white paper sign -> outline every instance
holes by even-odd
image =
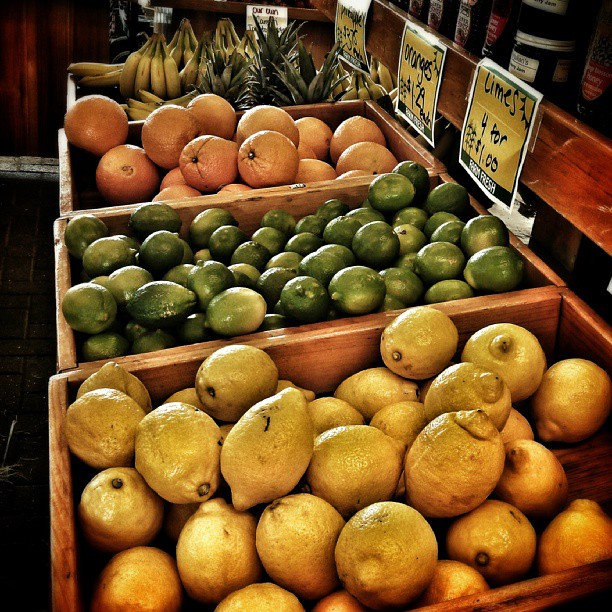
[[[246,12],[246,30],[255,30],[255,22],[254,17],[256,17],[265,33],[267,30],[268,22],[271,17],[275,19],[277,28],[281,30],[286,28],[288,24],[288,8],[279,6],[253,5],[247,5]]]

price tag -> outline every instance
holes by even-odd
[[[491,200],[510,208],[515,197],[520,174],[525,158],[539,104],[542,98],[541,94],[487,58],[478,64],[473,82],[461,136],[460,164],[474,178],[481,189]]]
[[[364,73],[369,73],[369,64],[366,51],[366,36],[365,25],[370,5],[372,0],[338,0],[335,24],[335,41],[342,45],[341,58],[352,67]]]
[[[446,46],[441,43],[437,37],[427,32],[422,28],[412,23],[407,21],[405,26],[401,44],[398,71],[398,81],[397,112],[405,118],[430,144],[434,147],[434,137],[433,130],[442,73],[446,56]]]
[[[255,21],[254,17],[256,17],[265,33],[267,32],[268,22],[271,17],[275,19],[277,28],[281,30],[286,28],[288,23],[288,7],[257,5],[247,5],[246,10],[246,30],[255,30]]]

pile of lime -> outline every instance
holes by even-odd
[[[183,223],[175,210],[163,203],[144,203],[130,215],[129,235],[110,236],[106,225],[92,214],[77,215],[67,224],[64,240],[71,255],[82,262],[81,283],[68,290],[62,302],[63,317],[80,336],[81,359],[89,361],[158,350],[173,346],[334,319],[470,297],[479,294],[514,290],[523,280],[523,260],[508,246],[509,234],[503,222],[493,215],[470,217],[472,211],[466,189],[457,183],[443,183],[431,190],[426,168],[415,162],[402,162],[390,173],[381,175],[372,181],[366,200],[355,210],[336,198],[326,201],[314,213],[297,219],[281,208],[265,212],[256,231],[248,237],[231,213],[218,207],[202,211],[190,222],[188,242],[178,236]]]

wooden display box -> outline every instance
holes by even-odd
[[[312,116],[323,120],[333,130],[343,121],[353,116],[364,116],[377,124],[385,136],[389,148],[399,161],[408,160],[416,161],[425,167],[430,174],[441,174],[446,168],[424,147],[404,130],[400,124],[373,102],[357,100],[353,101],[286,107],[285,110],[295,119]],[[106,206],[107,204],[97,190],[95,183],[95,170],[99,159],[92,155],[68,144],[64,130],[60,128],[58,136],[59,164],[60,168],[60,217],[75,211],[88,211]],[[129,143],[141,146],[141,133],[143,121],[129,122]],[[373,177],[364,177],[359,180],[363,184],[369,184]],[[259,189],[257,193],[266,194],[269,189]],[[234,193],[234,199],[239,200],[243,195]],[[279,189],[287,191],[293,187],[285,186]],[[216,193],[203,197],[216,198]],[[320,184],[330,184],[334,181],[324,181]],[[310,184],[302,189],[310,190]],[[238,112],[238,118],[244,113]]]
[[[213,207],[221,207],[231,212],[238,222],[240,228],[250,236],[259,226],[260,219],[266,211],[277,208],[284,208],[298,219],[315,212],[319,205],[331,198],[338,198],[352,208],[358,207],[367,196],[368,186],[358,177],[328,184],[322,183],[308,190],[298,190],[288,191],[283,187],[268,189],[265,197],[258,193],[238,200],[232,195],[205,196],[171,203],[182,219],[181,237],[187,238],[190,223],[202,210]],[[63,241],[64,231],[70,217],[56,220],[54,232],[56,263],[55,277],[56,299],[57,349],[57,372],[80,366],[75,339],[75,333],[67,324],[61,312],[61,303],[67,289],[81,281],[73,276],[70,257]],[[511,235],[511,246],[519,253],[525,264],[525,278],[522,287],[531,292],[534,288],[550,285],[563,286],[564,282],[554,272],[517,238]],[[131,213],[137,206],[100,209],[94,213],[108,225],[111,235],[128,233],[128,223]],[[247,337],[255,339],[278,334],[292,335],[304,329],[323,330],[328,326],[327,322],[286,328],[278,331],[260,332]],[[198,351],[202,347],[196,344],[177,347],[157,352],[165,354],[170,358],[186,351]],[[487,308],[489,295],[467,299],[476,308]],[[432,187],[444,182],[453,182],[449,175],[430,176]],[[486,210],[476,200],[470,198],[474,214],[486,214]],[[143,359],[136,354],[114,359],[122,364]],[[216,345],[242,341],[243,336],[212,342]],[[341,324],[353,323],[356,318],[342,318]],[[377,314],[367,316],[376,318]]]
[[[550,364],[554,359],[570,357],[590,358],[608,370],[612,370],[612,329],[583,302],[567,289],[552,287],[489,297],[485,308],[475,301],[466,300],[439,304],[434,307],[450,315],[459,331],[459,351],[472,333],[491,323],[506,322],[522,325],[536,335],[544,348]],[[81,546],[75,519],[75,509],[82,489],[93,474],[91,468],[83,474],[85,466],[70,455],[62,429],[63,419],[68,406],[75,398],[78,387],[99,366],[88,364],[83,368],[51,377],[49,392],[52,597],[54,610],[81,610],[91,581],[91,551]],[[338,321],[328,323],[325,330],[312,330],[290,335],[259,336],[245,339],[245,343],[261,348],[273,358],[279,369],[279,376],[322,394],[332,392],[344,378],[364,368],[380,365],[379,341],[382,330],[398,313],[386,313],[354,320],[349,325]],[[612,560],[544,577],[536,578],[425,609],[438,610],[533,610],[572,600],[608,588],[612,577]],[[612,498],[609,457],[611,444],[609,430],[605,429],[579,445],[558,445],[552,448],[566,470],[569,482],[570,499],[589,498],[606,505]],[[155,406],[177,390],[193,385],[196,372],[203,360],[217,347],[210,344],[191,351],[175,353],[171,356],[140,356],[124,365],[147,385]]]

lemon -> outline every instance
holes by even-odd
[[[445,413],[430,422],[417,437],[406,456],[404,466],[407,503],[427,517],[452,517],[472,510],[484,501],[494,489],[503,471],[505,455],[501,436],[487,415],[480,410]]]
[[[230,259],[230,264],[245,263],[252,265],[260,272],[264,270],[267,263],[271,259],[271,254],[266,247],[259,243],[252,240],[241,243],[233,252]]]
[[[173,282],[187,288],[188,284],[188,276],[190,272],[196,265],[189,263],[183,263],[173,267],[169,270],[163,275],[162,280]]]
[[[85,250],[91,243],[100,238],[107,237],[109,232],[108,228],[103,221],[91,214],[80,214],[70,219],[64,232],[64,242],[69,253],[76,258],[81,259]]]
[[[398,441],[401,446],[403,455],[409,450],[418,435],[429,421],[425,413],[424,407],[422,403],[415,401],[404,401],[387,405],[377,412],[370,422],[370,426],[377,428],[392,438]]]
[[[208,246],[212,259],[224,263],[229,263],[234,252],[242,243],[247,242],[248,238],[247,234],[236,226],[232,225],[224,225],[214,230],[209,239]]]
[[[504,445],[518,440],[534,440],[534,434],[529,422],[520,412],[513,408],[504,427],[500,432]]]
[[[145,411],[130,397],[121,391],[104,388],[86,392],[68,407],[64,422],[64,431],[67,443],[72,453],[88,465],[100,470],[112,467],[130,466],[133,460],[136,432],[138,424],[145,417]]]
[[[169,396],[163,403],[164,404],[175,402],[179,402],[191,405],[200,410],[204,411],[204,406],[201,402],[197,394],[195,387],[190,387],[178,391]]]
[[[198,250],[208,248],[210,237],[215,229],[225,225],[233,225],[238,226],[237,222],[231,213],[221,208],[210,208],[199,213],[193,220],[190,225],[189,234],[191,244]]]
[[[296,222],[295,218],[288,212],[282,209],[273,209],[266,212],[262,217],[260,221],[260,227],[271,227],[280,231],[288,237],[294,233]]]
[[[340,585],[335,564],[334,553],[338,537],[345,524],[344,520],[334,507],[321,498],[308,494],[287,495],[276,500],[265,508],[258,522],[256,534],[256,544],[258,553],[266,572],[276,584],[290,591],[299,597],[310,600],[318,599],[330,593]]]
[[[318,207],[315,213],[318,216],[322,218],[327,222],[331,221],[332,219],[345,214],[349,211],[349,206],[338,199],[329,199]]]
[[[518,254],[509,247],[501,246],[494,246],[480,250],[469,258],[465,266],[463,276],[470,286],[480,291],[501,293],[514,290],[522,282],[524,270],[524,263]]]
[[[475,509],[454,521],[447,532],[446,545],[449,558],[469,565],[480,572],[490,585],[503,585],[512,583],[522,579],[533,565],[536,549],[536,533],[528,519],[520,510],[508,503],[496,500],[487,500]]]
[[[401,209],[410,206],[415,196],[416,191],[415,187],[409,178],[400,173],[385,173],[375,178],[369,186],[367,199],[375,210],[386,212],[396,212]]]
[[[174,336],[161,329],[151,331],[150,330],[138,336],[132,344],[131,352],[134,354],[138,354],[162,350],[176,346],[176,341]]]
[[[175,545],[178,540],[181,531],[188,519],[193,515],[200,505],[199,503],[193,503],[189,504],[166,504],[163,525],[163,532]]]
[[[84,272],[93,278],[97,276],[108,275],[112,272],[122,267],[135,264],[137,250],[131,246],[119,236],[111,236],[97,239],[88,246],[83,253],[82,262]]]
[[[344,268],[333,276],[328,287],[328,291],[331,299],[332,305],[341,312],[348,315],[360,315],[376,311],[383,302],[386,290],[385,283],[381,276],[375,271],[365,266],[357,265]]]
[[[250,239],[261,244],[269,251],[272,256],[278,254],[283,251],[283,249],[287,241],[286,235],[281,231],[271,227],[262,227],[254,232]]]
[[[212,298],[206,310],[207,324],[212,331],[220,335],[230,337],[247,334],[254,332],[262,325],[266,311],[266,301],[259,293],[244,287],[233,287],[224,291]]]
[[[410,306],[418,302],[423,295],[424,289],[423,284],[419,277],[410,270],[406,268],[389,268],[380,272],[381,277],[385,280],[386,292],[385,299],[390,298],[395,298],[399,303],[398,307],[403,308]]]
[[[256,583],[235,591],[230,594],[215,608],[215,612],[242,612],[247,610],[250,612],[270,612],[274,611],[293,612],[304,612],[304,609],[295,595],[275,584],[269,583]]]
[[[190,405],[177,402],[173,402],[161,406],[147,415],[138,425],[135,448],[135,467],[145,479],[150,487],[160,496],[171,503],[187,503],[202,502],[213,496],[219,484],[220,430],[210,416]]]
[[[139,264],[156,275],[161,276],[172,268],[178,265],[182,262],[184,252],[182,243],[177,234],[169,232],[165,230],[160,230],[148,235],[143,242],[139,251]]]
[[[140,205],[131,213],[128,225],[131,230],[137,235],[144,238],[157,231],[163,230],[175,233],[180,231],[182,224],[179,214],[169,205],[161,202],[151,202]]]
[[[133,297],[137,289],[145,284],[154,281],[153,276],[149,271],[137,266],[126,266],[111,273],[108,278],[107,287],[111,292],[117,303],[120,307],[125,306],[129,300]]]
[[[399,239],[400,243],[399,256],[404,255],[408,253],[417,252],[427,244],[427,238],[420,229],[410,224],[400,224],[393,227],[394,231]]]
[[[398,446],[394,440],[376,428],[365,425],[347,425],[325,431],[316,438],[313,455],[305,477],[313,494],[326,500],[339,511],[342,516],[347,517],[375,502],[392,499],[400,477],[402,457]]]
[[[465,258],[460,248],[449,242],[433,242],[428,244],[418,251],[414,264],[414,269],[425,284],[430,286],[440,281],[458,278],[462,273],[465,263]]]
[[[74,330],[89,334],[101,333],[113,325],[117,312],[117,304],[111,292],[102,286],[94,283],[81,283],[68,289],[62,299],[61,307],[63,316],[70,327]]]
[[[531,407],[538,435],[543,441],[580,442],[593,434],[606,422],[612,406],[612,383],[607,372],[591,361],[583,359],[568,359],[557,362],[547,370],[537,390],[531,399]]]
[[[473,297],[474,293],[471,287],[463,281],[455,279],[448,279],[437,282],[428,289],[423,297],[425,304],[431,304],[460,299],[467,299]]]
[[[310,402],[314,400],[316,395],[313,391],[303,388],[299,386],[288,380],[279,379],[276,390],[276,394],[283,390],[287,388],[293,388],[299,390],[302,394],[307,402]]]
[[[367,609],[352,595],[344,589],[341,589],[319,600],[316,605],[312,608],[312,612],[367,612]]]
[[[502,220],[493,215],[480,215],[469,220],[461,232],[460,241],[460,246],[468,258],[479,251],[492,246],[507,246],[509,243],[509,233]]]
[[[306,471],[312,455],[314,432],[307,409],[307,403],[302,393],[296,389],[288,388],[279,393],[259,402],[246,411],[226,437],[221,453],[221,471],[231,490],[233,506],[238,510],[245,510],[260,503],[266,503],[289,493],[297,484]]]
[[[416,607],[426,606],[449,601],[459,597],[481,593],[491,589],[481,574],[476,570],[467,564],[451,560],[438,560],[433,578],[429,585],[416,603]]]
[[[162,499],[148,486],[143,478],[133,467],[115,467],[101,471],[87,484],[81,495],[78,511],[79,522],[85,538],[90,545],[104,552],[113,553],[137,546],[146,545],[153,540],[162,527],[164,508]]]
[[[284,315],[289,317],[301,323],[313,323],[321,321],[325,319],[330,307],[330,301],[328,293],[323,285],[315,278],[308,276],[297,276],[285,284],[280,294],[280,301]]]
[[[472,335],[466,343],[461,355],[461,360],[472,362],[499,374],[507,385],[510,390],[512,402],[521,401],[532,395],[539,387],[546,369],[546,356],[536,336],[523,327],[509,323],[500,323],[487,326]]]
[[[316,436],[330,429],[345,425],[364,425],[365,421],[361,413],[358,411],[346,401],[332,397],[322,397],[309,402],[308,407],[308,411],[311,418]]]
[[[375,609],[405,607],[421,594],[433,578],[438,558],[438,550],[435,534],[425,519],[414,508],[395,502],[382,502],[373,504],[355,514],[347,523],[340,535],[335,554],[339,576],[346,589],[365,605]]]
[[[219,421],[235,422],[254,404],[274,394],[278,383],[278,370],[273,360],[262,350],[251,346],[237,344],[217,349],[203,361],[196,374],[195,387],[199,398],[208,414]],[[257,372],[257,376],[253,377],[253,372]]]
[[[176,559],[181,580],[188,595],[198,602],[206,604],[216,604],[233,592],[261,580],[263,576],[263,570],[257,554],[255,539],[257,520],[251,513],[238,511],[221,498],[216,498],[202,503],[195,512],[187,521],[180,534],[176,549]]]

